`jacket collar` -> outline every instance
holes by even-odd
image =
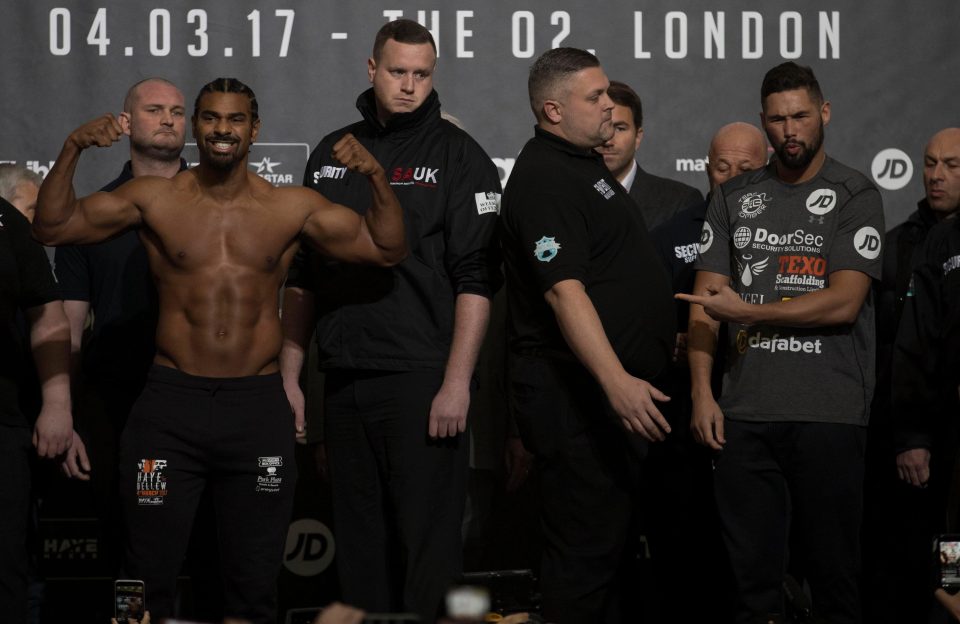
[[[602,165],[606,167],[602,160],[602,156],[594,150],[577,146],[562,138],[555,134],[543,129],[539,125],[535,127],[535,137],[540,140],[553,149],[578,157],[593,160],[600,160]]]
[[[416,110],[406,113],[397,113],[390,118],[385,125],[380,122],[377,115],[376,101],[372,86],[358,96],[356,105],[364,119],[378,134],[391,133],[418,127],[427,121],[439,117],[441,107],[437,91],[433,90]]]

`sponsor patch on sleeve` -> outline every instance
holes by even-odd
[[[493,213],[499,214],[500,210],[500,206],[501,194],[491,191],[485,192],[475,193],[475,199],[478,215]]]

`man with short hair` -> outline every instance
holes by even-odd
[[[614,135],[596,149],[601,153],[608,168],[634,199],[640,208],[649,231],[686,208],[702,205],[703,197],[699,190],[680,182],[648,173],[641,168],[635,158],[643,137],[643,121],[641,98],[630,86],[621,82],[611,81],[608,95],[614,103],[613,117]]]
[[[655,402],[670,400],[656,385],[670,363],[676,328],[668,278],[658,258],[641,215],[595,149],[613,136],[613,102],[607,94],[609,82],[596,57],[582,49],[560,48],[545,52],[531,67],[528,84],[530,103],[537,121],[535,132],[518,157],[505,192],[501,238],[507,267],[510,394],[524,446],[535,454],[541,488],[541,519],[545,543],[541,569],[543,615],[549,622],[584,623],[635,621],[639,609],[622,601],[620,589],[638,484],[640,462],[648,441],[661,441],[670,430]]]
[[[0,197],[6,200],[25,216],[31,223],[35,212],[37,195],[43,179],[39,174],[21,165],[3,162],[0,166]]]
[[[830,108],[811,69],[787,62],[768,71],[761,86],[761,121],[777,157],[764,169],[729,180],[713,193],[702,235],[693,295],[676,295],[691,304],[688,349],[692,385],[694,438],[718,452],[714,472],[715,495],[738,590],[738,622],[783,622],[788,529],[797,536],[800,548],[792,552],[808,575],[816,617],[837,624],[861,622],[858,586],[863,457],[872,388],[875,346],[871,281],[880,277],[883,218],[880,195],[872,183],[861,174],[827,157],[823,147],[824,127],[830,120]],[[718,404],[710,384],[720,322],[727,322],[728,344],[722,395]]]
[[[439,98],[432,85],[437,56],[431,32],[410,19],[386,23],[377,34],[366,71],[372,87],[360,95],[356,105],[364,119],[326,136],[312,153],[306,169],[305,184],[354,209],[363,209],[366,193],[355,177],[329,158],[330,146],[348,131],[383,162],[406,217],[410,258],[390,270],[326,263],[306,256],[292,268],[284,303],[285,344],[281,361],[285,385],[302,423],[302,392],[297,384],[310,327],[315,321],[320,367],[325,373],[324,436],[332,487],[338,570],[344,601],[370,611],[414,611],[427,623],[438,618],[446,590],[462,572],[461,526],[466,490],[469,444],[464,434],[476,359],[489,318],[490,299],[501,283],[495,233],[500,196],[499,176],[491,160],[470,136],[441,117]]]
[[[100,522],[100,561],[105,565],[104,574],[119,574],[123,532],[117,498],[117,458],[119,439],[133,404],[143,389],[154,356],[157,312],[157,293],[150,274],[146,251],[136,230],[129,230],[97,244],[60,246],[55,249],[55,273],[71,330],[71,348],[74,402],[80,434],[66,457],[65,467],[70,476],[91,481]],[[171,178],[187,166],[180,156],[186,137],[186,114],[182,92],[171,82],[156,77],[139,81],[128,89],[118,121],[130,144],[129,158],[118,177],[100,189],[109,192],[135,177],[150,175]],[[87,445],[96,450],[87,458]],[[91,310],[93,322],[88,324]]]
[[[192,120],[200,157],[199,165],[172,177],[140,176],[109,192],[76,199],[71,182],[83,148],[112,145],[123,134],[123,125],[108,113],[71,133],[41,189],[33,234],[51,244],[96,242],[131,228],[139,228],[160,299],[154,365],[123,433],[120,454],[121,491],[126,517],[127,539],[125,566],[130,576],[146,581],[146,603],[156,618],[172,617],[174,591],[196,506],[206,485],[212,489],[220,541],[226,615],[265,624],[276,619],[276,581],[291,509],[296,471],[293,454],[293,416],[282,387],[277,360],[282,340],[277,304],[278,291],[302,237],[325,254],[345,260],[391,266],[405,256],[402,213],[381,166],[353,137],[346,136],[332,148],[341,165],[365,175],[373,199],[364,217],[305,188],[277,188],[248,171],[248,150],[261,128],[254,91],[234,78],[220,78],[205,85],[198,95]]]
[[[960,128],[946,128],[933,135],[925,146],[923,176],[925,195],[907,220],[886,234],[882,278],[876,287],[877,305],[878,380],[869,430],[864,519],[865,603],[872,621],[903,621],[928,609],[931,602],[925,571],[929,566],[929,545],[931,536],[945,531],[946,506],[952,478],[958,431],[956,418],[943,417],[943,409],[892,411],[893,350],[904,307],[913,293],[910,284],[912,274],[924,262],[924,243],[930,231],[940,222],[955,219],[960,205]]]

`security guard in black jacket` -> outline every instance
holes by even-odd
[[[490,298],[502,282],[495,232],[501,191],[497,169],[472,137],[440,117],[440,102],[431,85],[437,50],[428,29],[407,19],[387,23],[377,35],[367,72],[373,87],[360,95],[357,105],[364,119],[325,137],[309,158],[304,183],[336,202],[353,207],[367,206],[368,187],[330,158],[332,144],[349,131],[382,163],[404,211],[410,257],[391,269],[327,263],[315,255],[300,258],[291,269],[284,306],[285,344],[280,367],[302,432],[302,393],[297,385],[308,329],[316,313],[320,368],[325,372],[325,441],[333,492],[338,569],[344,601],[370,611],[413,611],[425,622],[435,621],[446,590],[462,571],[460,528],[465,499],[469,446],[464,434],[475,363],[489,317]]]

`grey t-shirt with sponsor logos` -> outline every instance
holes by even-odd
[[[866,177],[828,157],[816,177],[797,186],[785,183],[776,176],[775,164],[728,181],[712,196],[702,234],[697,269],[731,276],[731,286],[749,303],[764,304],[793,298],[828,287],[831,273],[841,270],[857,270],[879,280],[884,227],[881,195]],[[853,325],[808,328],[730,323],[722,396],[718,402],[727,419],[756,422],[799,421],[866,425],[874,386],[875,335],[873,297],[869,294]]]

